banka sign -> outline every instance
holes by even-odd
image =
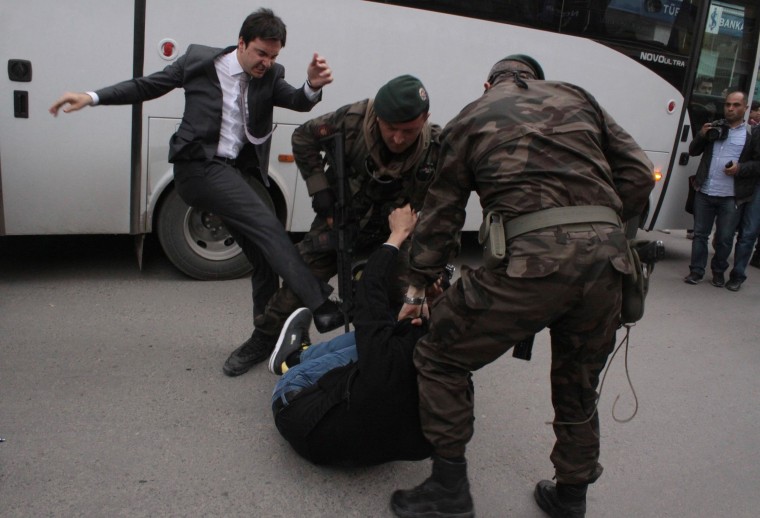
[[[741,38],[743,34],[745,19],[743,11],[732,9],[730,10],[718,5],[712,5],[709,12],[705,32],[709,34],[715,34],[738,38]]]

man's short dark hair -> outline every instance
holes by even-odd
[[[286,39],[286,27],[282,19],[275,15],[271,9],[265,8],[260,8],[245,19],[240,30],[239,36],[246,45],[256,38],[264,40],[278,40],[283,48],[285,47]]]
[[[738,93],[742,95],[744,103],[747,104],[749,99],[748,93],[744,91],[741,88],[733,86],[735,87],[729,87],[727,90],[725,97],[727,99],[728,96],[734,94]]]
[[[760,109],[760,101],[756,100],[753,100],[751,104],[751,110],[754,111]]]

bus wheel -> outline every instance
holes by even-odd
[[[160,207],[157,220],[157,232],[160,243],[167,257],[180,271],[193,278],[201,280],[218,280],[238,278],[251,271],[251,266],[241,249],[230,234],[219,217],[212,213],[196,209],[187,205],[173,188],[166,196]],[[252,188],[273,208],[271,197],[259,182],[251,182]]]

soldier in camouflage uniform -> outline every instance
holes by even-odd
[[[344,160],[348,185],[353,241],[354,258],[366,257],[383,243],[390,232],[387,219],[392,209],[408,204],[418,212],[434,175],[439,148],[438,137],[441,128],[428,122],[429,101],[427,92],[419,79],[405,74],[390,81],[380,89],[374,99],[368,99],[345,106],[336,111],[308,121],[294,131],[292,141],[296,162],[306,182],[316,215],[310,230],[298,245],[299,252],[313,273],[320,279],[327,281],[337,273],[337,257],[331,233],[337,188],[335,173],[326,167],[322,155],[326,145],[324,139],[338,132],[344,134]],[[270,300],[263,315],[256,317],[252,344],[235,349],[225,364],[224,373],[233,376],[244,373],[253,365],[269,357],[286,318],[303,304],[288,286],[282,286]],[[408,271],[408,243],[400,253],[396,274],[398,279]],[[399,307],[406,285],[398,280],[394,301]]]
[[[621,308],[622,274],[631,272],[626,240],[617,216],[625,220],[642,213],[653,184],[650,161],[634,141],[586,91],[568,83],[545,81],[540,65],[527,55],[512,55],[493,65],[483,96],[463,109],[444,129],[436,179],[430,189],[411,244],[409,298],[419,298],[446,261],[455,236],[465,221],[465,207],[470,191],[477,190],[485,214],[493,210],[507,221],[506,259],[490,267],[462,268],[460,279],[433,305],[430,333],[418,342],[415,352],[423,431],[434,447],[432,476],[414,489],[394,492],[390,504],[399,517],[474,515],[466,469],[465,448],[473,433],[473,391],[470,373],[497,359],[514,345],[548,327],[551,332],[552,355],[551,380],[556,442],[551,456],[558,484],[541,480],[534,493],[539,506],[551,516],[584,516],[586,487],[600,476],[598,416],[594,413],[598,378],[613,347]],[[562,217],[535,222],[535,216],[556,215],[556,209],[574,215],[590,210],[600,214],[568,225]],[[425,309],[423,305],[405,304],[400,316],[416,315]],[[514,225],[532,218],[534,223],[513,234]]]

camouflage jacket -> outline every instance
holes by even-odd
[[[351,198],[351,212],[362,229],[371,218],[382,227],[380,233],[388,234],[387,223],[388,208],[409,202],[417,211],[422,208],[424,198],[433,179],[440,148],[438,137],[441,130],[439,126],[430,124],[421,135],[429,135],[429,141],[420,143],[424,148],[420,160],[402,166],[399,178],[382,177],[380,182],[373,178],[379,168],[374,162],[365,139],[364,127],[367,111],[372,102],[368,99],[344,106],[334,112],[309,120],[294,131],[292,139],[292,146],[297,165],[305,181],[310,195],[327,188],[333,188],[337,195],[337,184],[334,172],[327,167],[322,156],[323,146],[321,140],[337,132],[343,132],[346,174]]]
[[[618,125],[587,91],[567,83],[547,81],[527,80],[528,89],[521,88],[509,79],[499,82],[478,99],[467,106],[445,127],[441,137],[442,147],[435,180],[431,186],[413,237],[410,283],[418,287],[431,283],[446,261],[449,252],[455,245],[453,239],[464,223],[466,204],[471,191],[477,191],[484,211],[499,211],[506,220],[544,209],[567,206],[600,205],[611,207],[625,220],[642,213],[653,185],[652,164],[630,135]]]

